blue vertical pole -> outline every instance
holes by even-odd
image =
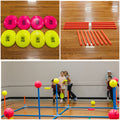
[[[56,86],[56,112],[58,116],[58,102],[57,89],[57,83]]]
[[[39,87],[38,90],[38,104],[39,116],[39,120],[40,118],[40,96]]]
[[[116,87],[112,88],[113,89],[112,93],[113,91],[113,108],[116,109],[117,109],[116,102]]]

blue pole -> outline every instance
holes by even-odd
[[[39,120],[40,118],[40,96],[39,87],[38,90],[38,104],[39,116]]]
[[[58,116],[58,102],[57,89],[57,83],[56,86],[56,110]]]
[[[116,87],[112,88],[113,89],[112,93],[113,91],[113,109],[117,109],[116,102]]]

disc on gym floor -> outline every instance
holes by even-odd
[[[3,23],[5,28],[8,29],[14,29],[17,25],[17,17],[13,15],[9,15],[11,16],[7,16],[4,21],[4,23]]]
[[[45,37],[43,32],[39,30],[36,30],[32,32],[31,35],[31,45],[36,48],[40,48],[44,46],[45,42]]]
[[[56,21],[55,17],[51,16],[46,16],[44,19],[45,26],[49,29],[55,29],[57,26],[57,19]]]
[[[31,25],[33,29],[38,30],[42,29],[44,25],[44,19],[43,21],[42,17],[38,16],[33,16],[31,19]]]
[[[10,47],[14,45],[15,43],[16,37],[16,33],[12,30],[7,30],[3,32],[1,38],[1,44],[5,47]]]
[[[23,48],[27,47],[30,43],[30,32],[26,30],[21,30],[17,33],[16,38],[16,42],[17,46]]]
[[[21,29],[25,30],[29,28],[30,26],[30,18],[27,16],[21,16],[18,20],[18,27]]]
[[[53,30],[48,30],[45,34],[45,39],[46,43],[49,47],[54,48],[58,47],[59,43],[59,37],[57,33],[58,32],[56,32]]]

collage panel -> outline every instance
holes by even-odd
[[[1,44],[0,75],[1,95],[1,119],[42,119],[54,120],[55,119],[64,119],[62,120],[71,119],[90,119],[119,120],[120,118],[119,111],[120,95],[119,88],[120,70],[119,49],[120,51],[119,42],[119,27],[120,23],[119,14],[120,1],[118,0],[79,0],[0,0],[1,12],[1,36],[0,40]]]
[[[61,58],[64,59],[91,59],[119,59],[119,1],[62,1],[61,4]]]
[[[115,84],[113,81],[111,84],[111,79],[119,78],[119,61],[113,62],[114,61],[107,62],[79,61],[75,62],[71,61],[42,61],[34,62],[30,61],[26,62],[14,62],[2,62],[2,92],[5,88],[7,92],[6,99],[6,106],[2,101],[1,107],[2,113],[2,119],[5,118],[3,114],[5,107],[14,109],[14,119],[38,119],[39,117],[42,119],[76,119],[91,118],[91,119],[95,118],[99,119],[103,118],[105,119],[109,118],[108,114],[110,110],[114,105],[118,110],[119,105],[116,98],[119,97],[119,89],[117,86],[115,90],[110,89],[109,82],[113,88]],[[40,113],[37,111],[40,105]],[[3,101],[4,99],[3,94],[1,97]],[[107,94],[109,89],[109,95]],[[60,92],[63,91],[63,94]],[[113,102],[110,101],[113,100]],[[44,67],[44,72],[43,70]],[[56,95],[56,100],[55,98]]]
[[[1,30],[2,34],[1,43],[2,43],[1,48],[1,58],[4,59],[59,59],[59,42],[60,44],[59,35],[59,1],[32,1],[34,2],[27,0],[29,1],[2,1],[1,4]]]

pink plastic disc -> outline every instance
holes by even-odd
[[[92,111],[96,109],[94,108],[88,108],[88,110]]]
[[[4,21],[4,27],[7,29],[14,29],[17,25],[17,17],[13,15],[9,15],[11,16],[7,16]]]
[[[57,20],[52,16],[46,16],[44,19],[45,26],[49,29],[55,29],[57,25]]]
[[[24,29],[25,30],[29,28],[30,26],[30,18],[27,16],[21,16],[18,21],[18,26],[20,29]]]
[[[43,21],[42,17],[38,16],[33,16],[31,20],[31,24],[32,28],[37,30],[42,29],[44,25],[44,21]]]

